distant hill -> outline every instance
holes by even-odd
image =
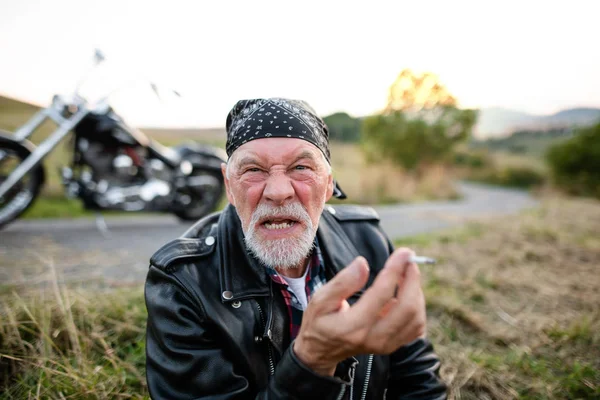
[[[516,131],[508,136],[498,137],[490,137],[478,140],[474,139],[470,141],[469,147],[475,149],[487,149],[493,151],[500,151],[539,157],[543,156],[549,146],[568,139],[577,134],[576,130],[572,128],[554,128],[547,130],[528,130]]]
[[[30,118],[39,108],[36,106],[13,99],[1,96],[0,97],[0,129],[6,130],[12,132]]]
[[[499,137],[506,136],[516,131],[531,130],[547,130],[578,126],[585,126],[593,124],[600,121],[600,108],[576,108],[564,110],[550,115],[535,115],[513,110],[498,108],[482,108],[479,113],[478,123],[475,128],[475,134],[478,138]]]

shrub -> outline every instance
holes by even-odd
[[[447,161],[454,147],[468,138],[478,115],[474,110],[462,110],[452,107],[439,107],[432,110],[425,110],[421,113],[413,116],[401,111],[393,111],[387,114],[371,116],[363,120],[362,135],[363,147],[370,159],[387,159],[408,170],[416,170],[420,167]]]
[[[503,186],[521,188],[526,189],[539,186],[545,183],[546,178],[543,173],[530,167],[522,166],[507,166],[502,168],[492,169],[486,169],[478,173],[473,173],[470,179],[481,182]]]
[[[546,160],[550,168],[554,182],[559,188],[571,194],[600,198],[600,123],[591,127],[585,128],[580,130],[579,134],[568,140],[550,147],[546,153]]]
[[[464,167],[476,169],[492,166],[492,160],[490,156],[485,152],[481,151],[458,151],[454,153],[452,161],[453,165],[460,167]]]

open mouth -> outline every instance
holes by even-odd
[[[294,219],[286,218],[282,218],[278,217],[278,218],[267,219],[261,222],[262,226],[269,230],[281,230],[290,228],[294,226],[298,221]]]

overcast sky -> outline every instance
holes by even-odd
[[[238,99],[268,96],[300,98],[309,102],[322,116],[339,110],[358,116],[372,113],[384,107],[389,86],[403,68],[435,72],[464,107],[502,107],[543,114],[574,106],[600,106],[599,1],[508,1],[324,1],[173,1],[163,2],[112,0],[93,1],[71,0],[0,0],[0,94],[46,105],[54,93],[69,93],[90,62],[95,47],[103,48],[109,62],[88,81],[83,94],[93,96],[133,77],[138,83],[114,97],[114,106],[135,126],[223,126],[227,112]],[[166,97],[162,105],[142,83],[144,76],[181,92],[183,98]]]

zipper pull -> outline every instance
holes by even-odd
[[[272,339],[272,333],[271,329],[267,327],[264,334],[263,335],[262,340],[266,340],[271,341]]]

